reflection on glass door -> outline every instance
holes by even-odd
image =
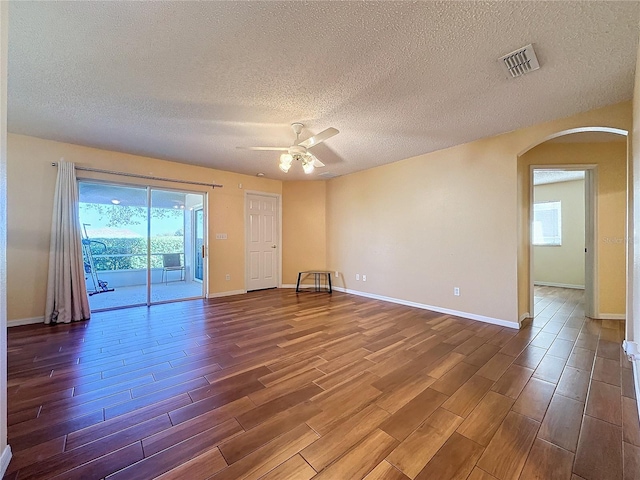
[[[80,220],[83,225],[83,247],[85,275],[91,311],[203,297],[204,279],[206,273],[202,256],[204,252],[204,195],[144,187],[136,187],[81,181],[79,185],[80,201]]]
[[[147,196],[147,188],[105,184],[101,183],[79,182],[79,214],[82,227],[84,267],[85,277],[91,310],[97,310],[147,304],[147,253],[148,249]]]
[[[194,260],[195,267],[194,278],[202,283],[203,279],[204,259],[204,215],[203,208],[196,208],[194,211],[194,227],[195,237]]]
[[[196,277],[198,266],[195,260],[202,251],[196,252],[197,224],[195,220],[198,210],[203,204],[203,195],[159,189],[151,189],[150,224],[150,286],[150,303],[164,302],[190,298],[199,298],[203,296],[203,282]]]

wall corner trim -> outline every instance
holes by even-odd
[[[2,453],[0,457],[0,477],[4,477],[4,475],[8,467],[12,457],[12,453],[11,449],[9,445],[7,445]]]
[[[625,340],[622,343],[623,351],[628,355],[629,359],[632,363],[634,386],[636,395],[637,409],[640,416],[640,346],[635,342]]]
[[[528,312],[524,312],[519,318],[519,323],[522,328],[522,326],[524,321],[532,318],[532,315]]]
[[[208,299],[217,298],[236,295],[245,294],[247,293],[247,290],[241,289],[243,290],[237,290],[222,292],[208,293],[206,297]]]
[[[389,302],[428,310],[440,313],[452,315],[509,328],[517,329],[521,328],[518,323],[496,318],[459,311],[425,304],[370,293],[353,290],[342,287],[333,286],[334,290],[355,295]]]
[[[35,317],[18,319],[10,320],[7,321],[7,327],[13,327],[40,323],[44,323],[44,316],[39,316],[41,317]]]
[[[639,345],[635,342],[624,340],[622,343],[622,347],[624,351],[630,359],[632,361],[640,361],[640,350]]]

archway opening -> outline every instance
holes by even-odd
[[[532,224],[534,217],[534,170],[544,170],[552,172],[564,171],[585,172],[585,237],[585,306],[586,315],[594,318],[611,319],[624,319],[626,315],[626,299],[627,293],[626,268],[628,257],[626,241],[628,224],[627,207],[629,199],[628,131],[607,127],[582,127],[558,132],[541,139],[522,151],[518,157],[518,208],[519,216],[518,247],[518,308],[520,323],[535,317],[534,276],[534,228]]]

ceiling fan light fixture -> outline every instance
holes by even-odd
[[[310,158],[304,158],[302,162],[303,169],[305,174],[311,174],[314,170],[313,160]]]
[[[291,165],[293,161],[293,157],[292,155],[288,153],[285,153],[280,156],[280,163],[286,165]]]
[[[279,167],[279,169],[285,173],[289,173],[288,172],[291,167],[291,163],[286,163],[280,162]]]
[[[302,123],[295,123],[291,125],[296,137],[293,145],[286,147],[237,147],[251,150],[266,151],[283,151],[287,153],[281,153],[278,167],[282,172],[287,173],[294,161],[300,161],[305,174],[310,174],[314,172],[315,168],[320,168],[326,166],[307,150],[339,133],[337,129],[330,127],[315,135],[301,142],[298,140],[303,127]]]

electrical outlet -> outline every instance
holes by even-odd
[[[358,282],[360,279],[360,274],[356,274],[355,277]]]
[[[225,276],[225,280],[228,281],[230,280],[230,274],[226,274]]]
[[[367,278],[365,274],[363,274],[362,277],[362,281],[365,282],[366,282]]]
[[[460,296],[460,291],[459,287],[454,287],[454,296]]]
[[[335,278],[340,278],[340,275],[338,271],[335,271]]]

